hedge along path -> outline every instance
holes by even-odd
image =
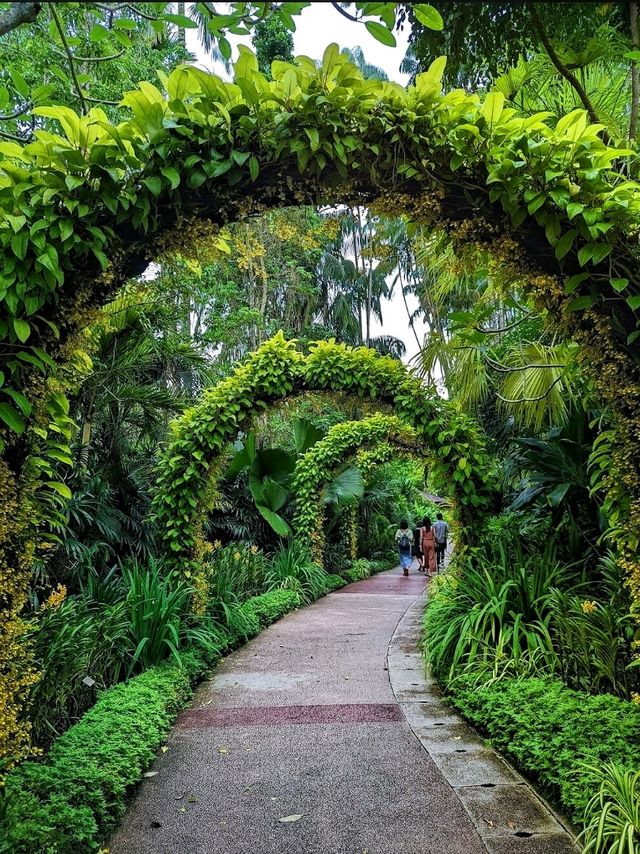
[[[640,566],[634,555],[640,541],[640,383],[638,236],[640,185],[611,167],[623,163],[633,175],[637,155],[605,144],[580,109],[552,123],[547,113],[520,119],[497,91],[481,98],[458,90],[442,94],[443,56],[407,90],[390,82],[368,80],[330,44],[319,67],[303,56],[294,64],[274,62],[272,82],[259,73],[254,55],[242,46],[232,84],[191,66],[160,75],[162,90],[146,81],[122,99],[132,118],[115,126],[98,107],[81,117],[65,106],[38,107],[33,112],[48,123],[31,144],[0,142],[0,301],[0,637],[0,769],[28,753],[28,728],[19,713],[35,675],[20,639],[25,629],[19,617],[26,601],[35,549],[51,545],[50,525],[63,522],[61,511],[70,494],[55,472],[60,465],[70,465],[69,442],[73,429],[67,398],[89,368],[84,335],[95,311],[163,252],[190,249],[197,240],[210,242],[221,225],[277,206],[334,203],[364,204],[446,230],[456,247],[487,246],[505,274],[523,282],[553,327],[581,343],[586,367],[615,416],[615,428],[601,446],[603,463],[597,482],[615,529],[636,606],[640,605]]]
[[[195,591],[194,606],[197,612],[205,606],[206,580],[203,574],[204,541],[202,531],[207,512],[216,504],[216,486],[230,442],[250,425],[256,413],[283,398],[306,391],[338,391],[392,406],[398,417],[381,416],[338,425],[299,461],[295,474],[296,509],[295,528],[304,534],[317,531],[319,524],[318,490],[340,460],[364,445],[414,439],[428,447],[433,455],[433,483],[454,497],[458,517],[463,525],[472,525],[493,509],[495,497],[489,457],[480,431],[473,420],[427,389],[398,361],[367,348],[354,348],[331,341],[315,342],[306,357],[280,332],[257,350],[228,377],[204,393],[200,403],[172,423],[170,441],[161,458],[156,493],[153,504],[160,540],[171,561],[186,572]]]
[[[365,482],[374,465],[379,465],[392,459],[397,452],[419,456],[430,456],[428,446],[421,446],[415,429],[397,417],[378,414],[361,420],[339,423],[331,427],[326,436],[306,452],[297,462],[293,477],[294,509],[293,529],[296,537],[311,544],[313,557],[320,565],[324,565],[325,535],[324,531],[325,509],[322,492],[324,485],[328,482],[342,463],[353,458],[362,471]],[[351,558],[357,557],[357,531],[352,529],[357,517],[353,514],[351,521]]]

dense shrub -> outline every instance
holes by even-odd
[[[353,583],[370,577],[372,570],[372,565],[370,561],[365,558],[360,558],[352,562],[351,567],[343,574],[348,581]]]
[[[279,589],[248,599],[240,608],[249,618],[254,617],[258,624],[258,632],[261,627],[269,625],[299,605],[299,599],[297,593],[291,590]]]
[[[559,663],[549,630],[550,610],[548,599],[549,588],[561,580],[563,572],[557,561],[553,547],[547,548],[544,554],[525,555],[521,548],[514,546],[510,552],[501,541],[457,557],[454,568],[440,580],[428,606],[425,621],[425,641],[427,657],[435,673],[446,681],[451,681],[464,671],[472,671],[480,681],[507,675],[536,674],[558,670]]]
[[[265,584],[267,591],[283,589],[295,592],[298,596],[300,603],[307,603],[313,601],[326,592],[325,585],[326,573],[323,568],[314,563],[305,544],[299,540],[293,540],[289,543],[281,546],[272,558],[270,565],[265,574]]]
[[[105,687],[118,681],[124,673],[127,653],[130,649],[128,620],[122,600],[113,604],[99,605],[82,597],[71,597],[56,604],[45,603],[30,621],[30,639],[33,643],[34,655],[41,677],[32,688],[30,715],[34,744],[43,747],[80,717],[95,701],[96,688],[82,682],[86,675],[94,679],[98,688]]]
[[[327,593],[334,591],[342,587],[347,583],[344,578],[339,575],[335,574],[327,574],[325,581],[325,588]]]
[[[62,854],[97,850],[124,811],[128,791],[152,760],[170,729],[177,711],[191,698],[191,685],[203,672],[212,658],[201,653],[183,653],[181,664],[167,664],[154,668],[104,692],[82,719],[57,740],[43,762],[27,761],[8,777],[3,814],[0,823],[0,851],[15,854]]]
[[[478,686],[474,677],[470,675],[456,679],[451,688],[451,700],[467,719],[488,735],[493,745],[537,781],[543,791],[559,803],[569,816],[577,822],[583,822],[587,803],[598,790],[600,782],[596,770],[606,763],[613,763],[621,768],[633,771],[640,768],[640,705],[609,695],[593,696],[567,688],[558,680],[550,678],[504,679],[499,682]]]

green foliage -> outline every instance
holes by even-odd
[[[169,658],[180,664],[185,648],[194,646],[211,651],[224,645],[223,633],[215,621],[208,619],[196,620],[190,613],[191,591],[182,576],[177,578],[165,575],[161,562],[152,560],[145,566],[133,561],[122,569],[122,576],[103,580],[93,575],[80,593],[63,599],[64,591],[56,590],[29,620],[29,638],[33,645],[35,659],[41,675],[30,692],[30,716],[35,744],[46,746],[94,704],[97,692]],[[82,682],[87,677],[95,684]]]
[[[271,80],[271,65],[274,60],[289,62],[293,61],[293,38],[290,30],[282,20],[274,16],[271,16],[257,23],[254,29],[252,40],[256,55],[259,69],[267,78]]]
[[[512,759],[541,786],[543,792],[553,797],[574,821],[584,823],[585,810],[599,784],[599,769],[603,762],[614,763],[621,770],[634,771],[640,767],[640,706],[609,695],[592,696],[566,688],[558,680],[535,678],[520,679],[506,678],[497,683],[478,685],[473,675],[461,676],[451,687],[451,700],[473,724],[487,734],[496,748]],[[589,822],[594,817],[593,806],[589,814]],[[605,801],[611,796],[605,791]]]
[[[630,610],[627,592],[624,587],[622,573],[613,555],[607,553],[598,563],[598,572],[590,572],[589,581],[570,590],[555,589],[550,591],[551,627],[555,647],[558,651],[562,678],[571,687],[596,693],[607,691],[625,697],[630,696],[634,682],[633,670],[629,668],[634,630],[634,622]]]
[[[119,681],[126,667],[127,655],[131,648],[128,616],[121,596],[115,603],[103,605],[82,597],[64,599],[57,607],[43,605],[30,622],[30,634],[34,647],[34,657],[41,676],[32,689],[30,697],[30,717],[35,745],[45,746],[95,702],[95,688],[83,684],[82,679],[88,676],[97,682],[96,687],[101,688]]]
[[[360,558],[354,561],[349,569],[344,574],[349,581],[353,583],[370,577],[372,570],[372,565],[368,559]]]
[[[585,854],[606,854],[613,851],[619,854],[638,854],[640,850],[640,771],[626,771],[612,763],[607,763],[604,767],[592,769],[600,784],[600,790],[591,800],[587,806],[585,818],[585,831],[581,838]]]
[[[253,546],[249,546],[243,543],[231,543],[224,546],[214,544],[213,549],[207,553],[205,560],[205,576],[207,580],[207,593],[208,611],[219,618],[218,603],[236,603],[261,592],[264,584],[265,560],[263,552]]]
[[[265,576],[265,583],[268,591],[283,589],[295,592],[301,604],[313,601],[326,592],[326,574],[324,570],[313,562],[307,544],[301,540],[297,539],[286,545],[281,545],[273,557]]]
[[[211,624],[191,623],[189,602],[191,591],[182,576],[172,576],[160,562],[151,560],[145,568],[135,562],[123,568],[123,578],[126,592],[124,601],[128,620],[132,652],[128,667],[128,674],[147,669],[170,657],[179,663],[181,655],[180,650],[184,646],[196,643],[206,649],[219,647],[220,635]]]
[[[261,627],[265,627],[276,621],[289,612],[299,606],[300,602],[297,592],[289,589],[275,589],[266,593],[250,598],[244,602],[242,608],[245,613],[252,613],[258,620]]]
[[[204,393],[201,403],[173,424],[173,439],[162,456],[154,505],[163,546],[176,557],[198,558],[197,535],[202,516],[216,501],[211,486],[220,475],[216,465],[223,450],[261,407],[277,399],[305,389],[334,390],[391,404],[399,416],[391,423],[382,416],[372,420],[367,436],[370,442],[388,434],[391,428],[404,435],[409,428],[402,426],[400,419],[416,425],[416,432],[432,453],[434,481],[457,495],[464,521],[490,506],[492,483],[487,473],[489,458],[472,421],[412,380],[401,363],[364,348],[355,349],[331,342],[315,342],[306,358],[279,334],[266,343],[229,377]],[[324,451],[324,459],[316,444],[301,460],[293,482],[298,505],[295,524],[303,536],[314,529],[318,515],[316,490],[330,479],[334,468],[347,451],[358,448],[365,435],[357,424],[346,428],[336,425],[331,450]]]
[[[404,61],[405,71],[415,73],[417,69],[410,60],[426,68],[434,55],[447,54],[449,64],[445,79],[448,85],[474,88],[484,86],[507,66],[516,64],[520,56],[528,56],[541,43],[531,19],[530,12],[526,5],[518,2],[477,2],[473,0],[464,0],[455,4],[441,4],[444,26],[437,29],[423,26],[424,21],[412,11],[413,3],[408,8],[410,18],[415,17],[410,36],[411,55]],[[583,46],[596,28],[608,18],[615,24],[619,22],[620,12],[616,8],[587,2],[577,2],[567,6],[551,2],[539,3],[540,12],[556,43],[572,42]]]
[[[327,592],[332,592],[339,589],[347,584],[345,580],[342,576],[335,574],[327,574],[325,580],[325,587]]]
[[[490,542],[457,559],[455,568],[440,580],[437,592],[428,605],[425,617],[425,652],[434,672],[449,685],[470,672],[478,682],[518,675],[555,672],[560,666],[550,631],[551,610],[549,600],[549,588],[562,582],[565,573],[558,563],[553,545],[549,545],[544,552],[525,555],[520,547],[508,551],[504,542]]]
[[[191,685],[207,666],[202,657],[192,653],[184,656],[181,665],[169,664],[151,669],[125,683],[105,691],[91,710],[74,726],[58,739],[43,762],[26,762],[7,780],[0,850],[18,854],[70,854],[75,851],[96,851],[124,812],[128,792],[151,762],[170,729],[177,712],[191,697]]]

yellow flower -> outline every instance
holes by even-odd
[[[631,702],[635,704],[640,705],[640,693],[637,692],[633,692],[631,696]]]
[[[250,548],[251,554],[255,555],[258,551],[258,547],[256,545],[252,545]]]
[[[586,600],[581,603],[582,612],[586,614],[595,612],[598,607],[597,602],[593,600]]]
[[[219,549],[222,545],[221,541],[216,539],[213,544],[213,549]]]
[[[239,561],[241,557],[241,555],[239,551],[235,551],[233,556],[235,561]]]
[[[51,592],[49,596],[42,606],[43,609],[54,608],[58,608],[67,596],[67,590],[66,586],[62,584],[58,584],[57,588]]]

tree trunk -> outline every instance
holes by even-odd
[[[183,26],[178,26],[178,40],[182,47],[186,49],[186,30]],[[177,2],[177,11],[178,15],[185,16],[185,2]]]

